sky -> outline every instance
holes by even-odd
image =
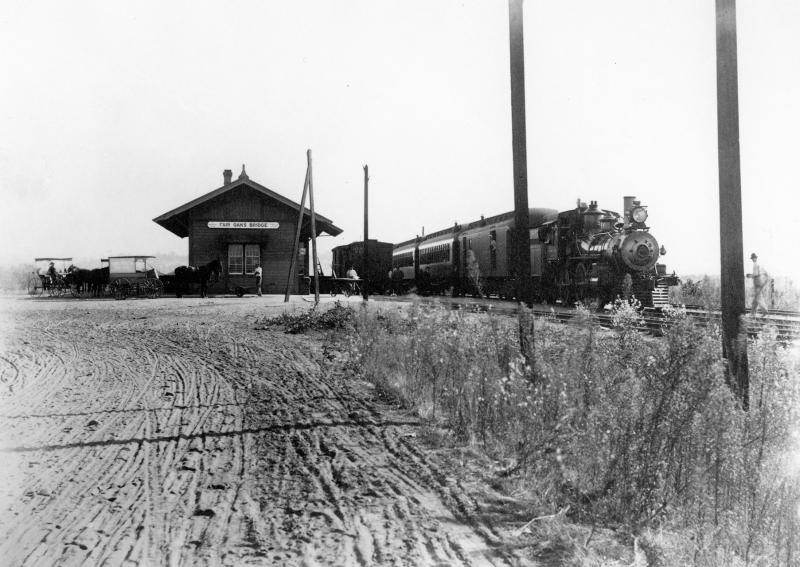
[[[513,209],[508,13],[505,0],[427,0],[83,2],[5,0],[0,8],[0,188],[0,264],[31,263],[39,256],[70,256],[95,266],[107,255],[187,253],[188,243],[154,223],[152,219],[222,185],[223,169],[246,170],[251,179],[297,202],[301,197],[308,148],[312,150],[316,209],[345,231],[339,237],[319,239],[323,268],[328,269],[331,247],[363,238],[363,165],[370,169],[370,236],[389,243]],[[635,195],[649,208],[651,232],[668,251],[663,261],[680,274],[719,274],[719,221],[716,120],[715,8],[713,0],[526,0],[524,15],[529,203],[533,206],[570,210],[579,198],[619,212],[625,195]],[[800,4],[795,0],[739,0],[737,7],[744,258],[755,250],[769,272],[800,279],[796,258],[799,198],[795,163],[800,129]]]

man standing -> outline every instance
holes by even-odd
[[[358,275],[356,271],[352,265],[346,273],[347,278],[355,280],[359,279]],[[356,294],[356,284],[354,283],[349,284],[351,293]]]
[[[745,276],[753,279],[754,287],[754,294],[751,309],[751,316],[757,315],[757,311],[760,307],[767,314],[769,309],[766,306],[763,295],[766,286],[770,280],[769,276],[766,271],[758,265],[757,254],[753,253],[750,258],[753,262],[752,272]]]
[[[256,268],[254,272],[256,283],[257,296],[262,296],[262,291],[261,287],[262,283],[262,268],[260,263]]]

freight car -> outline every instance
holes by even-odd
[[[529,251],[531,262],[531,285],[535,300],[566,305],[580,301],[587,304],[603,305],[617,297],[636,297],[645,306],[662,307],[669,303],[669,287],[680,283],[676,275],[666,275],[666,267],[657,260],[667,252],[651,234],[646,224],[648,209],[633,197],[625,197],[623,214],[599,208],[596,202],[586,203],[579,201],[575,209],[561,212],[543,208],[530,209],[529,226]],[[454,295],[466,294],[512,298],[517,296],[521,287],[514,270],[515,220],[513,211],[463,225],[455,224],[449,228],[397,244],[393,253],[393,267],[403,273],[404,287],[415,287],[421,293],[441,293],[449,291]]]
[[[368,281],[370,292],[379,293],[387,291],[389,287],[389,273],[392,268],[392,262],[393,244],[371,239],[368,242],[368,249],[367,262],[364,261],[364,241],[358,241],[345,245],[334,247],[332,251],[332,260],[333,277],[345,277],[347,271],[351,266],[355,268],[361,279]]]

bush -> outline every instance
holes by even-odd
[[[342,305],[338,300],[332,307],[325,310],[320,310],[316,306],[302,313],[283,313],[278,316],[261,321],[263,328],[278,327],[283,327],[286,333],[297,334],[313,330],[345,329],[351,326],[355,313],[351,307]]]
[[[770,565],[796,563],[800,498],[800,387],[787,376],[797,374],[798,364],[770,331],[750,345],[751,411],[744,412],[726,385],[718,330],[697,327],[679,310],[669,310],[662,340],[649,338],[636,331],[640,318],[636,303],[619,302],[614,309],[614,330],[599,329],[588,310],[581,310],[577,327],[535,318],[524,308],[515,320],[415,305],[406,316],[399,312],[370,314],[365,311],[355,318],[349,354],[354,368],[397,401],[413,408],[434,427],[447,427],[455,440],[481,447],[487,454],[511,463],[504,474],[513,474],[538,496],[531,514],[543,514],[569,505],[574,520],[624,527],[637,535],[670,528],[680,535],[669,542],[671,556],[681,563],[717,565],[758,560]]]

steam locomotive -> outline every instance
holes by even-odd
[[[633,197],[625,197],[623,214],[599,208],[595,200],[587,204],[579,200],[575,209],[562,212],[553,209],[531,208],[529,214],[529,250],[531,262],[531,285],[534,300],[567,305],[578,301],[601,306],[618,297],[636,297],[645,307],[663,307],[669,303],[669,287],[680,283],[676,274],[666,274],[666,266],[658,261],[667,252],[649,232],[647,207]],[[466,294],[507,298],[519,297],[521,288],[514,265],[516,236],[515,216],[513,211],[462,225],[455,223],[452,227],[394,245],[392,264],[395,275],[402,274],[402,287],[409,289],[415,286],[418,292],[435,294],[452,290],[453,296]]]

